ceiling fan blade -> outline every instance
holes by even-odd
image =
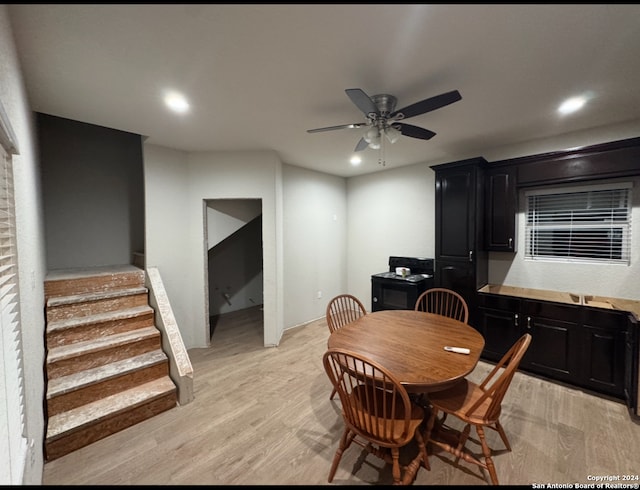
[[[376,105],[370,97],[361,89],[356,88],[354,89],[346,89],[345,91],[348,96],[357,107],[368,117],[371,113],[378,115],[379,113],[378,109]]]
[[[402,135],[425,140],[430,139],[437,134],[427,129],[407,124],[401,123],[396,123],[392,126],[400,131]]]
[[[398,110],[390,114],[390,117],[393,118],[402,113],[404,119],[412,117],[432,111],[463,99],[457,89],[449,92],[420,101]]]
[[[353,124],[348,124],[319,128],[307,130],[308,133],[313,133],[327,131],[337,130],[342,129],[346,129],[359,128],[363,127],[367,125],[366,123],[351,123]]]
[[[362,151],[368,147],[368,145],[367,141],[363,138],[361,138],[357,144],[354,150],[355,152]]]

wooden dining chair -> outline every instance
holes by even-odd
[[[343,453],[352,443],[356,443],[372,454],[392,465],[393,484],[411,484],[421,465],[429,469],[425,443],[420,427],[425,417],[424,409],[411,401],[405,388],[386,368],[362,355],[345,349],[328,349],[323,356],[323,365],[340,398],[344,423],[344,429],[329,472],[328,483],[332,482]],[[399,458],[400,449],[415,440],[419,452],[406,466],[401,464]]]
[[[465,323],[468,323],[469,312],[467,303],[460,294],[452,290],[444,288],[432,288],[425,291],[417,298],[414,309],[417,311],[422,311],[439,314],[445,316],[456,319]]]
[[[326,308],[326,319],[330,334],[347,324],[351,323],[367,313],[363,304],[356,296],[349,294],[341,294],[331,299]],[[336,392],[335,387],[330,395],[330,399],[334,398]]]
[[[531,342],[531,335],[527,333],[522,336],[508,351],[479,385],[467,379],[446,390],[429,393],[431,412],[428,422],[425,437],[427,444],[431,443],[456,456],[456,465],[460,458],[470,463],[475,464],[488,471],[493,484],[498,485],[498,478],[492,458],[492,451],[486,441],[484,428],[489,428],[498,432],[506,448],[510,451],[511,447],[504,430],[499,421],[503,400],[518,367]],[[475,428],[480,442],[484,462],[473,455],[466,447],[472,424]],[[461,432],[445,426],[442,419],[434,432],[439,412],[457,417],[465,424]]]
[[[347,324],[351,323],[366,314],[366,310],[362,302],[356,296],[349,294],[341,294],[331,299],[326,308],[326,320],[331,333]]]

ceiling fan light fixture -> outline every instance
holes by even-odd
[[[369,143],[380,139],[380,135],[379,131],[377,127],[372,127],[365,131],[365,132],[363,136],[365,140]]]
[[[385,128],[384,132],[385,136],[389,142],[393,144],[394,143],[398,140],[401,135],[401,132],[395,128],[391,126]]]
[[[370,127],[365,133],[363,137],[366,142],[369,143],[369,147],[373,149],[379,149],[380,147],[381,136],[379,131],[377,127]]]

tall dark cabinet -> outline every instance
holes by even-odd
[[[488,260],[487,253],[484,249],[484,182],[487,163],[484,158],[479,157],[461,161],[432,166],[435,173],[435,224],[436,228],[435,259],[435,286],[445,287],[456,291],[462,295],[468,303],[470,315],[469,323],[478,329],[477,312],[477,290],[487,284],[488,270]]]

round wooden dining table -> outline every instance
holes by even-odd
[[[383,365],[400,381],[409,393],[426,393],[446,389],[473,371],[477,364],[484,346],[484,339],[478,331],[468,324],[436,314],[411,310],[384,310],[369,313],[331,333],[328,339],[328,348],[340,348],[353,351]],[[466,348],[471,351],[468,355],[445,350],[445,346]]]

